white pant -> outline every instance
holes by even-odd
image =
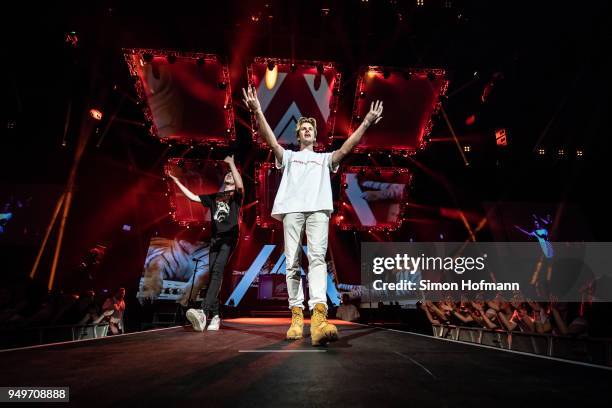
[[[311,311],[318,302],[327,305],[327,265],[325,260],[328,242],[328,235],[329,215],[325,212],[320,211],[316,212],[294,213],[285,214],[283,218],[286,265],[286,278],[290,308],[296,306],[304,309],[304,296],[300,271],[300,262],[302,250],[301,242],[304,230],[306,231],[307,243],[309,296],[308,306]]]

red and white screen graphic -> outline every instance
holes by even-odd
[[[211,194],[222,191],[223,187],[223,180],[226,173],[229,169],[223,161],[213,160],[203,160],[170,158],[165,166],[165,173],[175,175],[183,185],[196,195]],[[211,220],[210,211],[199,202],[195,202],[188,199],[180,190],[172,180],[168,177],[168,195],[173,219],[181,225],[205,224],[209,224]]]
[[[323,150],[330,144],[335,122],[338,90],[340,85],[340,74],[333,63],[310,61],[292,62],[284,60],[257,57],[249,69],[249,82],[256,88],[258,97],[265,116],[279,143],[286,147],[293,147],[298,145],[295,131],[297,120],[301,117],[311,117],[317,120],[317,139],[316,150]],[[266,144],[258,134],[254,132],[254,141],[262,145]],[[253,129],[257,131],[257,125],[253,115],[252,119]]]
[[[282,171],[275,168],[274,163],[257,163],[255,175],[257,209],[257,225],[264,228],[270,228],[282,226],[281,222],[271,217],[271,214],[274,202],[282,177]]]
[[[381,100],[384,106],[383,119],[375,126],[370,127],[355,150],[359,152],[378,150],[412,154],[425,146],[425,137],[431,132],[432,124],[432,116],[440,107],[439,97],[445,94],[448,84],[445,75],[445,71],[441,69],[395,69],[379,67],[369,67],[362,70],[358,81],[351,125],[351,132],[359,127],[374,101]]]
[[[387,168],[352,166],[344,169],[341,178],[342,182],[341,189],[341,201],[335,221],[340,228],[346,230],[394,230],[401,226],[407,192],[411,179],[411,175],[407,169],[401,168]]]
[[[188,54],[171,54],[154,50],[132,49],[126,51],[124,55],[132,75],[136,78],[135,85],[139,98],[144,104],[145,117],[153,124],[150,129],[151,135],[166,141],[173,140],[184,143],[227,145],[235,139],[234,118],[228,67],[220,62],[217,56],[209,54],[192,53]]]

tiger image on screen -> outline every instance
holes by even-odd
[[[151,239],[144,265],[143,277],[141,281],[141,287],[138,296],[141,301],[145,299],[154,300],[160,298],[163,288],[170,286],[176,289],[171,293],[177,296],[172,296],[181,304],[187,305],[190,293],[195,297],[207,282],[208,278],[209,244],[202,242],[191,243],[185,240],[170,239],[157,237]],[[196,271],[194,288],[191,292],[194,269]],[[197,269],[194,259],[198,259]]]

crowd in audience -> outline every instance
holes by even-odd
[[[30,282],[25,281],[11,284],[0,288],[0,330],[23,329],[67,325],[98,324],[111,321],[116,322],[117,316],[122,317],[123,309],[119,312],[116,306],[118,302],[108,300],[116,298],[111,294],[104,292],[98,296],[93,290],[85,290],[79,293],[65,293],[61,291],[55,291],[47,292],[46,288],[38,287]]]
[[[508,301],[498,297],[494,300],[486,301],[478,299],[471,301],[456,302],[449,299],[437,302],[427,301],[420,303],[420,307],[424,312],[431,324],[435,324],[476,327],[494,330],[515,331],[530,333],[579,336],[589,334],[590,328],[589,315],[593,306],[585,303],[538,302],[521,298],[517,296]]]

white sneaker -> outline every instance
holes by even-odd
[[[195,331],[202,332],[206,325],[206,316],[202,310],[196,309],[190,309],[186,312],[186,316]]]
[[[211,320],[207,330],[215,331],[219,330],[221,321],[219,315],[215,315]]]

